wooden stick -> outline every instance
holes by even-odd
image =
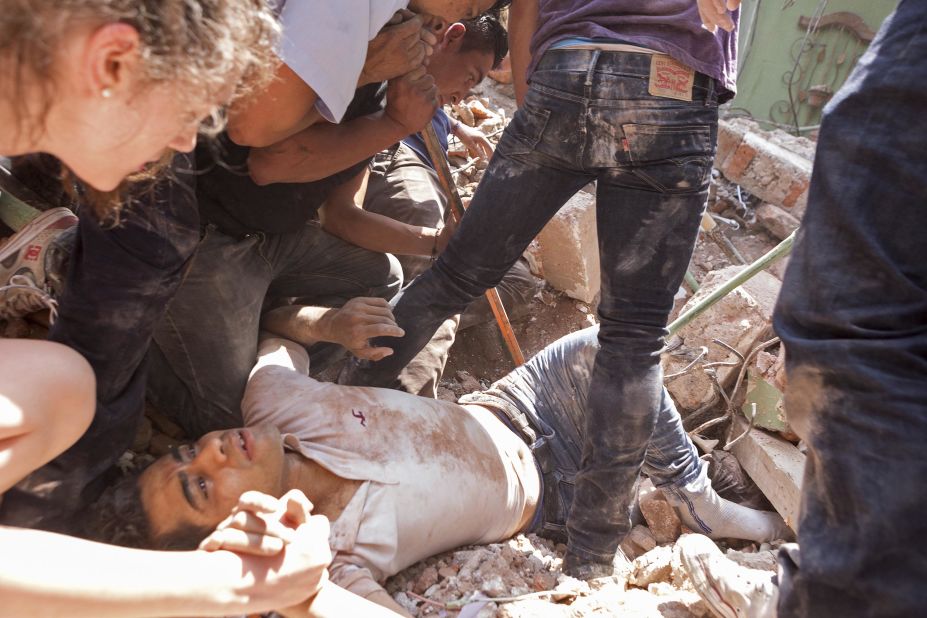
[[[441,147],[433,126],[430,122],[422,133],[428,152],[448,200],[450,207],[449,215],[453,217],[455,224],[459,223],[465,212],[463,205],[450,171],[445,152]],[[525,363],[525,359],[496,288],[486,290],[486,296],[496,320],[508,350],[517,367]]]

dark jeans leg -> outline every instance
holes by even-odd
[[[432,227],[443,225],[447,205],[447,201],[434,170],[426,164],[407,146],[400,144],[395,153],[384,152],[379,155],[372,166],[364,204],[364,209],[413,225]],[[505,275],[496,287],[508,315],[513,320],[528,314],[530,302],[537,290],[538,280],[531,274],[526,261],[520,258]],[[459,329],[463,330],[476,325],[492,321],[494,317],[486,296],[478,296],[461,316]],[[396,255],[403,269],[403,277],[406,285],[426,270],[432,264],[429,256]]]
[[[152,192],[144,192],[122,212],[122,222],[116,226],[102,225],[85,209],[80,214],[77,242],[73,252],[57,321],[50,332],[50,339],[70,346],[86,357],[96,374],[98,402],[94,420],[86,434],[69,450],[22,481],[4,496],[0,518],[5,524],[65,530],[73,521],[73,514],[95,495],[96,481],[130,445],[143,412],[146,372],[144,359],[155,325],[180,282],[184,268],[199,239],[199,223],[190,164],[186,157],[178,156],[173,167],[177,182],[162,181]]]
[[[789,383],[786,404],[789,421],[808,446],[799,525],[800,564],[784,571],[779,608],[780,617],[923,616],[927,602],[927,459],[927,267],[924,250],[927,245],[927,133],[922,117],[927,105],[927,3],[904,0],[886,22],[849,79],[825,110],[806,212],[780,296],[774,323],[786,346]]]
[[[181,286],[157,327],[150,356],[151,376],[148,387],[149,397],[156,408],[176,421],[190,437],[197,437],[211,430],[242,426],[240,404],[248,375],[255,362],[261,308],[267,288],[273,276],[273,267],[261,254],[262,235],[254,235],[238,240],[222,233],[212,226],[208,226]]]
[[[565,540],[567,520],[573,501],[575,479],[580,469],[583,446],[586,441],[589,389],[596,357],[599,350],[599,327],[594,326],[570,334],[549,345],[526,363],[492,385],[488,392],[503,396],[525,415],[547,449],[535,449],[536,458],[550,458],[541,462],[545,484],[543,513],[535,530],[540,534]],[[681,486],[695,479],[706,465],[699,460],[694,446],[683,429],[681,419],[670,397],[664,389],[657,421],[645,458],[644,470],[657,486]]]
[[[600,349],[596,359],[589,390],[586,439],[569,522],[570,551],[581,558],[601,562],[610,561],[621,540],[630,529],[630,508],[635,486],[657,416],[666,399],[659,356],[669,312],[692,253],[707,194],[717,130],[717,105],[700,102],[678,107],[650,107],[630,100],[625,108],[597,110],[592,122],[595,135],[607,135],[607,127],[622,127],[627,139],[627,156],[638,163],[603,170],[597,180],[597,226],[601,266],[601,299],[598,307]]]
[[[502,138],[467,212],[453,238],[434,266],[415,279],[399,296],[394,306],[394,316],[406,334],[401,338],[384,338],[377,344],[392,347],[394,354],[379,362],[360,362],[346,379],[353,384],[396,387],[396,376],[427,343],[438,327],[446,319],[465,310],[470,303],[499,282],[554,213],[578,190],[593,179],[593,175],[573,167],[569,156],[558,159],[535,151],[534,147],[545,133],[551,111],[526,105],[517,112]],[[581,105],[571,101],[556,101],[561,122],[568,125],[581,111]]]

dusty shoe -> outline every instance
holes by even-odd
[[[579,580],[586,581],[600,578],[618,576],[628,571],[630,567],[630,562],[620,548],[618,549],[615,557],[611,563],[602,563],[586,560],[573,554],[568,550],[564,557],[562,569],[562,573]]]
[[[723,618],[775,618],[777,614],[778,588],[774,581],[775,574],[771,572],[745,568],[726,558],[714,543],[704,535],[691,534],[680,537],[677,543],[682,563],[689,575],[691,581],[697,592],[716,616]]]
[[[745,539],[757,542],[767,542],[779,539],[788,540],[794,536],[781,517],[776,513],[752,509],[721,498],[712,487],[707,475],[707,465],[704,465],[698,478],[680,487],[665,487],[661,489],[668,501],[675,509],[681,521],[692,530],[706,535],[713,539],[730,538]]]
[[[50,310],[49,321],[53,324],[57,316],[57,303],[48,292],[36,286],[28,275],[14,275],[6,286],[0,286],[0,320],[8,320],[24,316],[34,312],[46,309]]]
[[[54,302],[49,295],[52,290],[59,291],[66,243],[62,242],[66,237],[73,241],[73,233],[79,219],[67,208],[54,208],[39,215],[0,247],[0,281],[4,291],[0,299],[0,317],[7,319],[21,316],[44,307],[54,307]]]

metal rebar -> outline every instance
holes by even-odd
[[[796,230],[771,250],[747,266],[730,280],[680,316],[668,326],[668,334],[673,335],[732,291],[754,276],[774,263],[791,251],[797,230]]]

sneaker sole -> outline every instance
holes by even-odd
[[[683,546],[680,557],[684,567],[694,588],[713,614],[719,618],[738,618],[737,610],[727,603],[716,588],[709,575],[710,569],[709,561],[714,551],[723,557],[723,554],[715,547],[713,552],[707,548],[699,548],[693,547],[692,538]]]
[[[66,229],[76,224],[79,219],[68,208],[58,207],[41,213],[10,238],[13,238],[0,248],[0,262],[14,254],[31,241],[41,232],[50,229]]]

